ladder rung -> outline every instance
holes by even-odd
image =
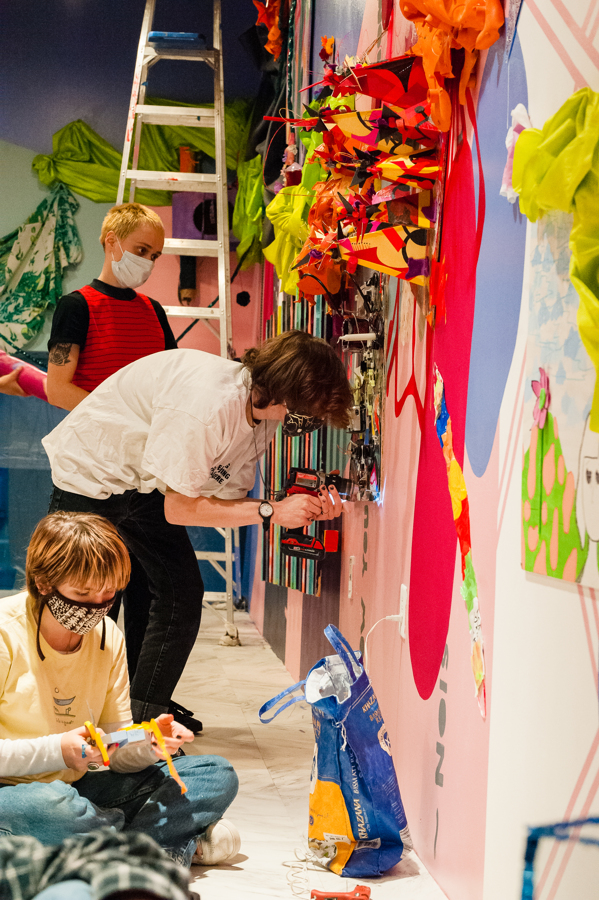
[[[203,597],[203,602],[208,604],[215,603],[222,603],[226,602],[226,592],[211,592],[205,591]]]
[[[163,253],[168,254],[192,256],[215,257],[219,256],[219,242],[215,240],[211,240],[177,239],[172,238],[165,239]]]
[[[223,314],[223,310],[218,307],[191,307],[165,306],[163,308],[167,316],[177,316],[191,318],[219,319]]]
[[[204,50],[193,48],[187,48],[163,47],[147,44],[144,62],[146,64],[156,62],[161,59],[200,61],[206,62],[213,67],[218,63],[218,51],[214,50]]]
[[[227,561],[227,554],[223,552],[203,551],[195,551],[196,558],[199,560],[218,561]]]
[[[218,191],[220,183],[217,176],[200,173],[191,173],[169,172],[142,170],[127,170],[126,177],[138,185],[157,190],[192,191],[201,191],[214,193]]]
[[[205,108],[169,107],[150,105],[138,105],[135,113],[141,117],[143,124],[215,128],[215,114],[213,109]]]

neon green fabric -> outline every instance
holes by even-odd
[[[78,120],[65,126],[53,136],[53,154],[39,155],[33,159],[33,167],[42,183],[51,186],[61,182],[77,193],[97,202],[115,203],[122,155],[83,121]],[[187,146],[214,158],[214,129],[177,126],[147,125],[143,127],[139,163],[139,169],[158,171],[179,171],[179,146]],[[237,169],[238,161],[244,157],[250,105],[246,100],[235,100],[225,105],[225,133],[227,152],[227,168],[233,171]],[[171,192],[138,189],[135,196],[136,201],[152,206],[171,205]],[[184,106],[191,107],[195,105],[147,98],[148,105]],[[129,197],[127,186],[125,196]],[[203,107],[214,106],[207,103]]]
[[[264,211],[262,165],[262,159],[259,155],[248,161],[240,161],[237,169],[238,177],[238,190],[233,214],[232,227],[234,233],[240,242],[236,250],[239,261],[249,249],[249,251],[242,264],[242,269],[247,269],[253,264],[262,262],[263,255],[261,245]]]
[[[324,171],[318,159],[311,161],[307,158],[302,169],[302,178],[299,185],[282,188],[266,208],[265,213],[273,224],[275,232],[275,240],[263,250],[265,258],[274,265],[281,284],[281,289],[286,293],[295,294],[300,275],[292,267],[308,236],[307,217],[314,198],[313,185],[324,176]]]
[[[273,224],[275,232],[275,240],[263,250],[264,256],[274,265],[281,284],[281,288],[285,293],[295,294],[300,274],[291,269],[308,236],[307,220],[309,211],[314,201],[314,185],[327,177],[327,172],[318,157],[313,158],[313,152],[322,142],[322,134],[314,130],[309,132],[299,129],[299,137],[307,151],[300,185],[281,189],[274,199],[266,208],[265,213]],[[328,98],[324,101],[314,101],[311,105],[311,110],[304,112],[303,118],[307,118],[324,104],[333,109],[343,105],[353,108],[354,97]]]
[[[546,122],[542,130],[529,129],[522,132],[516,144],[513,171],[513,186],[520,196],[520,209],[532,222],[552,208],[573,213],[573,226],[570,237],[571,260],[570,265],[570,278],[580,298],[577,321],[581,338],[597,373],[590,419],[590,429],[599,433],[599,283],[597,277],[599,269],[599,95],[585,87],[571,96],[555,115]]]

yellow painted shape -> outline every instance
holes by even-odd
[[[467,491],[462,470],[454,456],[451,461],[448,470],[448,483],[452,506],[454,520],[458,519],[461,513],[462,507],[462,500],[467,497]]]

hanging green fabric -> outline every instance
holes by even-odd
[[[292,267],[308,236],[307,218],[314,199],[313,185],[324,176],[324,171],[317,157],[312,159],[307,158],[302,169],[302,177],[299,185],[282,188],[266,208],[265,213],[274,225],[275,238],[263,251],[265,258],[274,265],[283,291],[289,294],[295,294],[300,275]]]
[[[542,130],[528,129],[522,132],[517,142],[514,155],[513,186],[520,196],[520,209],[532,222],[553,208],[573,213],[573,226],[570,236],[570,278],[580,298],[577,321],[582,341],[595,368],[597,376],[591,410],[590,429],[599,433],[599,283],[597,278],[599,260],[599,95],[587,87],[573,94],[545,124]]]
[[[234,234],[240,241],[236,251],[238,259],[244,258],[242,269],[247,269],[253,264],[262,262],[263,255],[261,245],[264,211],[262,165],[262,159],[259,155],[248,161],[240,161],[237,171],[238,175],[238,190],[233,215],[232,226]]]
[[[122,155],[83,121],[78,120],[65,126],[53,136],[53,154],[39,155],[33,159],[33,167],[42,183],[49,186],[62,182],[75,192],[96,202],[116,203],[116,199]],[[179,147],[185,145],[214,159],[214,129],[181,126],[144,125],[138,168],[153,171],[179,171]],[[238,161],[244,158],[248,118],[250,113],[250,105],[248,101],[238,99],[225,104],[226,165],[231,172],[237,169]],[[138,189],[135,195],[136,201],[153,206],[170,205],[172,192]],[[185,104],[169,100],[147,98],[148,105],[182,106],[193,108],[196,104]],[[214,105],[206,103],[202,108],[209,108]],[[128,198],[128,187],[124,195]]]
[[[314,157],[314,151],[322,142],[321,132],[299,129],[299,137],[306,149],[306,158],[303,166],[300,186],[283,187],[266,208],[265,213],[274,225],[275,239],[263,251],[265,258],[274,265],[281,284],[281,288],[285,293],[295,294],[300,275],[292,267],[308,236],[307,218],[315,199],[314,185],[327,177],[327,171],[321,163],[319,157]],[[354,97],[329,98],[325,101],[314,101],[311,105],[311,110],[316,110],[326,104],[331,110],[343,105],[353,108]],[[303,117],[310,117],[310,111],[305,111]]]
[[[67,266],[79,263],[82,258],[82,245],[74,219],[79,203],[64,185],[59,184],[42,202],[24,224],[0,240],[0,345],[9,352],[22,347],[37,335],[43,327],[45,310],[53,308],[62,294],[62,272]]]

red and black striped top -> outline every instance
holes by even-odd
[[[92,284],[62,298],[57,307],[53,321],[49,349],[59,343],[73,343],[79,345],[80,353],[73,383],[85,390],[92,391],[108,377],[131,362],[156,352],[177,347],[161,305],[134,290],[115,288],[95,279]]]

